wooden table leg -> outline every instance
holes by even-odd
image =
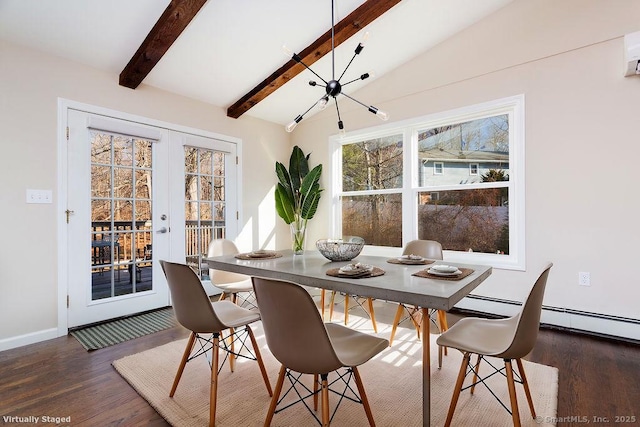
[[[422,354],[423,370],[423,385],[422,389],[423,401],[423,427],[430,427],[430,406],[431,402],[430,395],[431,397],[430,388],[430,349],[429,314],[427,308],[421,308],[422,318],[421,326],[422,330],[422,342],[423,350]]]

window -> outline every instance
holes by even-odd
[[[444,163],[442,162],[435,162],[433,163],[434,175],[442,175],[444,172]]]
[[[374,130],[332,139],[335,152],[333,183],[336,217],[333,235],[355,235],[363,237],[367,244],[384,252],[384,247],[400,248],[411,239],[437,240],[442,243],[447,259],[479,263],[490,263],[496,267],[524,269],[524,138],[523,95],[380,127]]]

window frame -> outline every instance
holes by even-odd
[[[479,173],[480,167],[479,163],[470,163],[469,166],[469,175],[472,176],[477,176],[481,175]],[[474,170],[475,167],[475,172]]]
[[[434,192],[450,190],[491,188],[496,187],[495,182],[490,186],[485,183],[472,183],[461,186],[446,185],[434,187],[419,187],[418,131],[435,127],[503,114],[507,114],[509,118],[509,181],[504,181],[500,185],[509,189],[509,255],[445,250],[443,255],[447,260],[492,266],[496,268],[524,271],[526,267],[525,262],[525,116],[525,96],[522,94],[486,102],[347,133],[343,136],[336,135],[329,137],[330,181],[329,189],[331,200],[330,231],[332,237],[341,237],[342,223],[342,210],[340,200],[342,196],[402,193],[402,245],[418,237],[418,195],[422,192]],[[365,191],[342,192],[342,146],[395,134],[403,134],[403,188]],[[400,248],[366,245],[365,252],[372,255],[395,256]]]
[[[438,162],[433,162],[433,171],[434,175],[444,175],[444,162],[436,161]],[[438,169],[439,167],[439,171]]]

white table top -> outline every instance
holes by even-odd
[[[411,275],[431,265],[407,265],[387,263],[387,257],[361,255],[350,261],[332,262],[325,258],[316,250],[305,251],[304,255],[294,255],[290,251],[279,251],[283,256],[278,258],[266,259],[244,260],[237,259],[234,255],[206,258],[210,268],[235,272],[249,275],[290,281],[306,286],[316,287],[384,300],[437,309],[448,310],[468,294],[491,274],[492,268],[487,266],[453,263],[446,261],[435,261],[438,263],[473,269],[473,274],[456,281],[417,277]],[[358,279],[333,277],[326,274],[327,270],[358,262],[375,266],[385,270],[385,275]]]

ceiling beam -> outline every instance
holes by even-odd
[[[227,109],[227,117],[238,118],[247,111],[294,77],[305,70],[304,66],[291,59]],[[368,0],[337,24],[334,29],[335,46],[338,46],[400,2],[402,0]],[[331,29],[330,29],[305,49],[298,53],[304,63],[309,66],[331,51],[332,46],[331,39]]]
[[[134,89],[138,87],[176,40],[206,2],[206,0],[172,0],[131,59],[119,76],[119,85]]]

